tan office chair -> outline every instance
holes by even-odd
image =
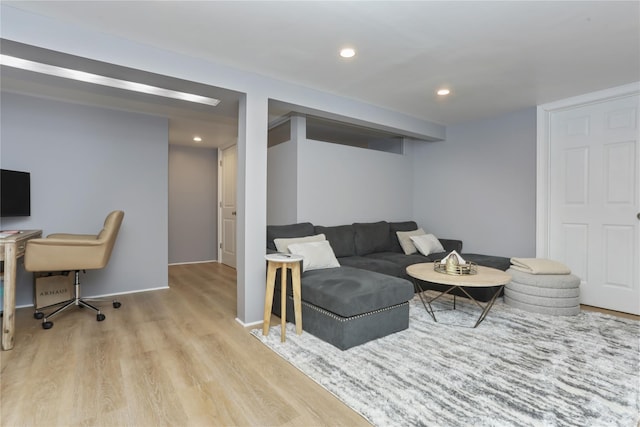
[[[24,259],[25,270],[35,272],[73,271],[75,275],[75,293],[74,298],[43,308],[48,308],[62,304],[63,305],[47,316],[37,310],[33,316],[38,319],[43,319],[43,329],[49,329],[54,325],[49,319],[73,305],[89,308],[97,312],[97,321],[103,321],[105,317],[98,308],[88,303],[86,299],[80,298],[80,291],[79,272],[84,270],[105,268],[110,258],[124,215],[124,211],[112,211],[106,218],[103,229],[96,235],[54,233],[44,238],[32,239],[27,242]],[[113,301],[114,308],[119,308],[121,304],[117,301]]]

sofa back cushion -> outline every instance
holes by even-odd
[[[354,229],[352,225],[343,225],[339,226],[333,226],[329,227],[321,226],[315,226],[315,234],[324,234],[329,242],[337,258],[352,256],[356,256],[355,244],[354,240],[355,234]]]
[[[418,228],[416,221],[406,221],[402,222],[389,222],[390,232],[390,251],[401,253],[405,253],[399,241],[398,237],[396,233],[399,231],[404,232],[417,230]]]
[[[267,225],[267,248],[274,250],[277,249],[274,242],[274,239],[279,238],[289,238],[310,236],[314,235],[314,227],[312,223],[306,222],[307,223],[302,223],[286,225]]]
[[[378,252],[387,252],[391,250],[390,228],[389,223],[385,221],[379,221],[381,222],[369,223],[354,223],[353,226],[355,234],[355,249],[357,255],[365,255]]]

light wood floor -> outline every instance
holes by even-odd
[[[620,317],[636,320],[640,320],[640,316],[616,311],[609,310],[591,306],[585,305],[581,305],[581,310],[587,311],[591,311],[604,313]]]
[[[97,323],[93,314],[77,309],[53,319],[55,326],[50,330],[43,330],[29,308],[17,310],[16,341],[13,351],[0,352],[0,426],[263,426],[310,426],[314,425],[349,426],[369,425],[365,420],[255,339],[236,320],[236,299],[235,270],[215,263],[172,266],[168,269],[170,289],[120,296],[123,307],[116,311],[109,303],[102,303],[107,319]]]
[[[5,426],[297,426],[327,425],[336,426],[361,426],[369,424],[360,416],[264,346],[236,321],[236,297],[235,270],[215,263],[174,266],[169,267],[169,289],[120,296],[122,307],[117,311],[108,303],[100,303],[108,319],[98,323],[93,315],[77,308],[54,319],[54,328],[44,331],[29,307],[17,312],[15,348],[1,353],[0,425]]]

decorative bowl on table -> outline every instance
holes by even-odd
[[[454,275],[466,275],[477,274],[477,264],[465,261],[454,251],[442,260],[436,260],[434,263],[434,270],[440,273]]]
[[[477,274],[477,264],[472,262],[468,262],[465,264],[459,264],[453,268],[447,269],[445,264],[440,263],[440,260],[437,260],[434,264],[434,270],[440,273],[454,275],[468,275]]]

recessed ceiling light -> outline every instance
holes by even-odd
[[[450,94],[450,90],[448,89],[441,89],[437,91],[437,93],[438,95],[443,96]]]
[[[31,61],[5,55],[0,55],[0,64],[12,67],[49,75],[80,81],[137,92],[208,105],[217,106],[221,100],[202,96],[148,85],[94,74],[72,69],[54,66]]]
[[[197,143],[202,142],[202,138],[198,136],[194,136],[193,139],[193,141]]]
[[[356,53],[354,49],[352,48],[344,48],[340,50],[340,56],[344,58],[352,58]]]

